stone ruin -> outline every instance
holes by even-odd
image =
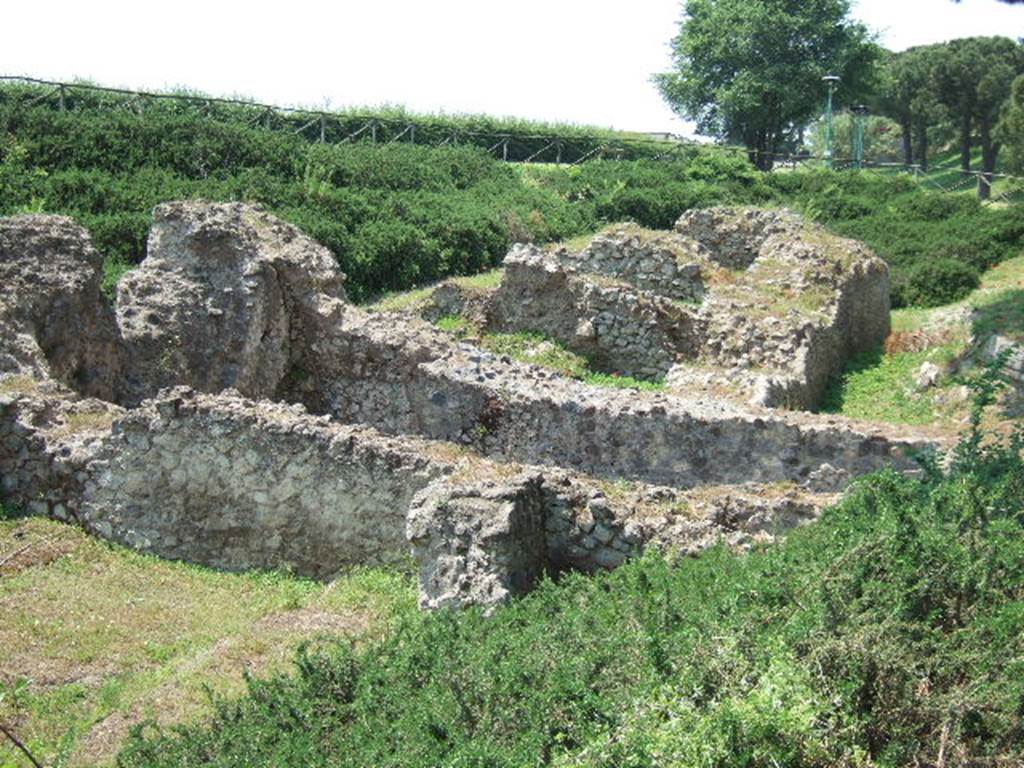
[[[280,568],[323,579],[356,565],[416,561],[423,607],[492,606],[527,590],[545,573],[613,568],[650,546],[688,554],[721,540],[737,547],[768,539],[815,517],[857,475],[884,467],[912,470],[912,453],[936,445],[925,435],[900,435],[886,427],[764,407],[814,400],[825,376],[853,351],[880,338],[889,326],[885,265],[857,244],[836,240],[784,213],[700,211],[683,216],[676,233],[613,232],[578,252],[513,248],[502,285],[482,298],[447,289],[434,292],[433,312],[461,308],[494,327],[539,329],[620,369],[670,378],[668,391],[649,392],[594,386],[484,351],[406,313],[370,313],[346,302],[342,276],[328,251],[256,206],[178,202],[156,207],[145,261],[120,281],[115,310],[101,293],[101,261],[84,230],[68,218],[35,215],[0,219],[0,468],[4,503],[81,525],[96,535],[157,555],[229,569]],[[785,307],[766,311],[759,279]],[[730,397],[736,390],[756,393],[754,405]],[[715,393],[715,376],[727,382],[728,397]],[[809,311],[800,301],[807,292],[818,298]]]
[[[448,314],[469,316],[483,332],[539,331],[589,359],[598,369],[644,379],[665,379],[670,389],[684,395],[705,394],[749,401],[756,405],[806,410],[816,407],[831,377],[841,372],[849,357],[883,343],[890,330],[889,278],[886,264],[858,242],[841,239],[787,211],[708,209],[688,212],[679,219],[673,232],[657,232],[630,226],[612,228],[579,249],[518,246],[506,257],[501,285],[485,295],[450,282],[436,291],[421,310],[427,317]]]

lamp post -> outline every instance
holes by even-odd
[[[854,118],[854,136],[853,134],[855,166],[858,170],[863,168],[864,164],[864,156],[865,148],[864,144],[865,122],[868,112],[868,108],[864,105],[858,105],[853,108]]]
[[[833,95],[840,78],[834,75],[826,75],[821,79],[828,84],[828,97],[826,113],[826,148],[825,155],[827,168],[833,168]]]

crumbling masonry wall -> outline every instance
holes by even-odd
[[[889,279],[886,264],[861,244],[835,236],[787,211],[718,208],[685,213],[671,232],[655,232],[628,225],[609,230],[581,249],[517,246],[505,257],[503,281],[487,300],[442,285],[423,311],[428,316],[442,307],[459,312],[488,331],[534,331],[544,333],[589,360],[598,369],[646,379],[664,379],[679,394],[704,393],[772,407],[813,409],[830,380],[853,354],[881,343],[889,332]]]
[[[327,393],[327,406],[335,419],[365,423],[391,434],[412,434],[459,443],[493,457],[532,464],[565,467],[602,477],[620,477],[683,488],[712,483],[772,482],[793,481],[818,490],[835,490],[857,475],[887,466],[913,468],[911,454],[932,444],[922,436],[904,436],[877,425],[857,425],[841,419],[747,409],[721,401],[683,399],[675,395],[594,387],[465,346],[449,349],[445,356],[427,360],[440,335],[423,324],[418,339],[399,343],[389,331],[395,321],[387,316],[370,317],[350,311],[331,339],[320,340],[326,358],[347,362],[314,390]]]
[[[652,393],[593,387],[459,343],[416,317],[367,313],[345,302],[342,276],[325,250],[256,206],[188,202],[157,207],[146,261],[121,283],[116,315],[99,290],[102,265],[82,228],[59,216],[0,219],[0,274],[13,288],[0,297],[0,488],[4,502],[80,524],[103,537],[155,554],[229,569],[284,568],[323,579],[352,564],[392,562],[412,553],[419,566],[423,606],[493,605],[525,590],[546,570],[614,568],[652,543],[689,553],[723,538],[739,547],[813,518],[856,475],[883,467],[912,468],[911,453],[935,445],[925,437],[839,419],[774,411],[680,390]],[[592,321],[607,313],[622,323],[563,326],[581,340],[622,337],[625,346],[681,347],[709,332],[680,296],[727,303],[686,260],[710,245],[680,246],[667,234],[657,238],[657,256],[643,261],[644,240],[627,243],[628,258],[605,252],[619,241],[610,236],[582,258],[597,280],[563,264],[537,263]],[[793,222],[751,214],[707,214],[725,218],[710,228],[715,238],[751,248],[752,226],[759,256],[719,247],[718,260],[754,272],[768,252],[776,266],[789,258],[769,230],[792,231]],[[856,301],[836,303],[836,316],[861,327],[873,320]],[[814,241],[788,253],[805,267],[828,269]],[[501,306],[480,296],[473,310],[483,315]],[[788,356],[790,339],[762,354]],[[865,291],[881,289],[867,269]]]

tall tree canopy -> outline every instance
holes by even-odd
[[[1005,107],[997,132],[999,140],[1006,146],[1008,151],[1007,166],[1011,173],[1024,174],[1024,74],[1014,80],[1010,99]]]
[[[901,128],[905,163],[909,165],[916,162],[926,169],[928,164],[928,129],[944,118],[946,113],[936,95],[934,74],[937,56],[936,46],[924,46],[909,49],[900,53],[885,52],[876,90],[869,100],[872,110],[887,116],[900,124]]]
[[[874,63],[880,52],[864,26],[849,19],[849,0],[688,0],[678,34],[672,42],[675,71],[654,76],[665,101],[682,117],[696,121],[700,133],[743,143],[758,168],[770,169],[775,151],[822,109],[826,91],[821,77],[831,73],[841,77],[839,99],[853,100],[865,93],[874,75]]]
[[[1024,72],[1024,47],[1013,40],[1003,37],[975,37],[958,39],[933,47],[935,97],[945,106],[951,119],[958,127],[962,171],[971,171],[972,150],[976,135],[982,150],[982,172],[987,175],[979,180],[979,192],[983,198],[988,196],[990,176],[994,171],[1000,147],[994,129],[999,120],[1001,111],[1009,96],[1012,83],[1016,76]]]

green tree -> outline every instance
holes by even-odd
[[[958,129],[962,172],[971,172],[971,157],[976,131],[982,150],[982,176],[979,180],[979,196],[988,197],[989,184],[1000,148],[994,133],[1002,108],[1009,96],[1013,79],[1024,71],[1024,48],[1013,40],[1003,37],[974,37],[954,40],[937,47],[934,73],[937,99],[945,106]]]
[[[870,101],[874,109],[899,123],[902,133],[904,161],[908,166],[916,162],[924,169],[928,168],[929,129],[946,118],[946,111],[937,97],[935,81],[935,71],[941,46],[923,46],[909,49],[900,53],[885,53],[876,90]]]
[[[1001,120],[997,130],[997,137],[1007,149],[1008,155],[1006,166],[1013,173],[1024,173],[1024,74],[1014,80],[1011,92],[1011,96],[1004,108]]]
[[[996,129],[1011,93],[1014,80],[1024,72],[1024,47],[1008,38],[982,38],[983,43],[978,54],[984,65],[982,74],[976,87],[975,120],[982,152],[982,175],[979,179],[979,195],[983,198],[988,198],[991,192],[992,176],[996,168],[996,161],[1002,145]]]
[[[864,26],[849,19],[849,0],[688,0],[679,33],[672,42],[675,70],[654,77],[666,102],[682,117],[696,121],[700,133],[744,144],[757,168],[770,169],[775,151],[820,112],[825,97],[821,78],[828,73],[842,77],[838,99],[852,100],[868,92],[879,50]]]

